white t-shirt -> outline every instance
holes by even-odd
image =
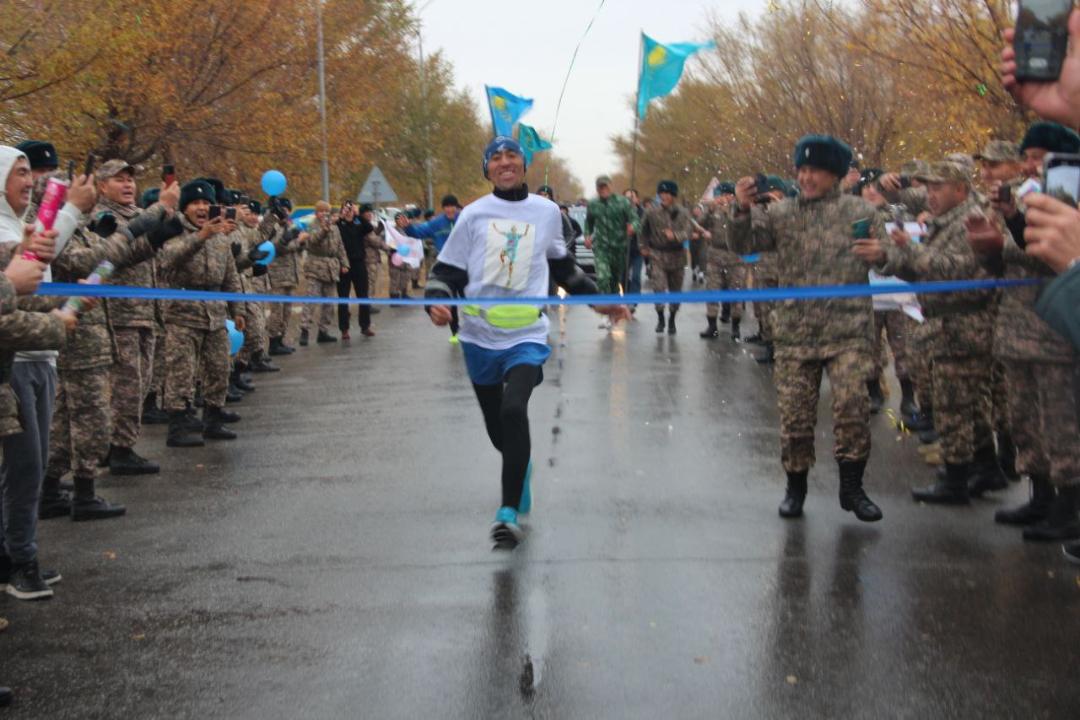
[[[549,259],[560,259],[567,255],[562,232],[562,220],[558,205],[533,193],[521,201],[502,200],[492,193],[465,207],[438,257],[438,261],[467,271],[469,280],[465,292],[465,297],[547,297],[549,289]],[[525,342],[547,343],[549,322],[543,313],[537,322],[524,328],[508,329],[494,327],[483,318],[460,313],[461,325],[459,339],[488,349],[503,350]]]

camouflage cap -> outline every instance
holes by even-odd
[[[612,182],[610,176],[606,175],[601,175],[596,178],[595,185],[598,188],[604,186],[611,186]]]
[[[947,155],[944,160],[955,163],[965,169],[970,177],[976,173],[976,163],[972,156],[965,153],[951,153]]]
[[[990,140],[982,151],[974,156],[975,160],[990,162],[1001,162],[1018,161],[1020,158],[1019,148],[1017,144],[1011,141],[1003,140]]]
[[[129,172],[134,176],[136,172],[136,167],[120,159],[110,159],[101,165],[94,171],[94,175],[97,180],[105,180],[113,177],[125,171]]]
[[[915,179],[925,183],[935,183],[958,182],[970,185],[972,181],[972,174],[966,166],[960,162],[950,159],[932,163],[926,172],[914,175]]]
[[[915,177],[921,174],[926,174],[929,170],[929,163],[922,160],[915,159],[905,163],[901,166],[900,173],[903,175],[911,177]]]

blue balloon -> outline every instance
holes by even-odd
[[[227,330],[230,343],[230,355],[234,356],[239,352],[243,345],[245,337],[243,332],[236,329],[234,321],[230,319],[225,319],[225,325]]]
[[[403,257],[408,257],[412,249],[407,245],[403,245],[397,248],[397,253]]]
[[[280,196],[287,190],[287,181],[285,175],[277,170],[269,170],[264,173],[261,180],[261,186],[264,192],[269,196]]]
[[[276,256],[276,249],[273,243],[269,240],[262,243],[257,247],[260,251],[268,253],[267,257],[256,261],[256,264],[267,266],[273,262]]]

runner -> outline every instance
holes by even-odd
[[[597,294],[597,286],[576,266],[563,241],[559,206],[537,195],[530,195],[525,180],[526,165],[521,147],[512,138],[496,137],[485,150],[483,165],[485,175],[493,184],[495,191],[464,208],[433,268],[424,293],[426,298],[477,297],[546,297],[551,276],[571,294]],[[533,388],[543,381],[542,366],[550,354],[548,339],[549,320],[539,307],[521,305],[463,306],[460,339],[467,367],[493,446],[502,453],[502,501],[490,533],[496,549],[513,549],[525,537],[517,517],[531,510],[531,451],[527,407]],[[448,306],[428,306],[428,311],[434,325],[445,326],[452,320]],[[629,318],[629,311],[620,305],[594,308],[614,321]]]

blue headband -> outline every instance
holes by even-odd
[[[512,138],[505,136],[496,136],[489,144],[484,151],[483,164],[483,172],[486,179],[488,172],[488,166],[491,158],[497,153],[505,151],[513,152],[522,157],[527,169],[527,164],[524,153],[519,143]]]

